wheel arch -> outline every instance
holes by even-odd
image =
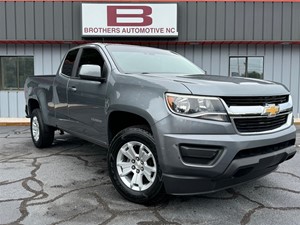
[[[31,115],[34,109],[39,108],[40,108],[40,106],[38,100],[33,98],[30,98],[28,101],[28,116],[32,116]]]
[[[49,100],[49,93],[47,93],[47,91],[41,88],[36,88],[38,89],[35,89],[33,94],[31,96],[30,95],[27,104],[27,108],[29,118],[30,117],[34,109],[40,109],[42,116],[43,122],[48,125],[54,126],[55,125],[49,122],[53,120],[51,120],[53,116],[53,111],[49,106],[50,101]]]
[[[148,115],[148,116],[143,113],[138,113],[138,114],[131,111],[117,110],[110,112],[108,117],[107,124],[108,143],[111,143],[112,140],[115,135],[122,130],[128,127],[135,126],[140,126],[145,127],[145,128],[148,132],[153,133],[150,125],[154,123],[150,117],[150,115]]]

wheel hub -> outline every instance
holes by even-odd
[[[143,191],[149,188],[153,183],[156,177],[157,171],[157,166],[156,161],[154,156],[147,146],[139,142],[135,141],[130,141],[132,142],[128,142],[121,147],[117,155],[117,168],[118,174],[123,183],[129,188],[136,191]]]
[[[33,138],[36,142],[39,140],[40,135],[40,131],[38,119],[35,115],[32,119],[32,124],[31,126]]]

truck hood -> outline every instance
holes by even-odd
[[[158,77],[168,79],[180,83],[190,90],[192,94],[198,95],[219,96],[264,96],[285,95],[290,93],[287,88],[281,84],[269,81],[256,79],[246,78],[237,78],[220,76],[210,75],[190,75],[180,76],[150,75],[154,77]],[[173,91],[176,92],[176,90]]]

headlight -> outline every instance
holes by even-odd
[[[212,120],[223,121],[228,122],[229,120],[226,110],[219,98],[213,97],[197,96],[179,95],[166,93],[166,101],[169,108],[173,113],[184,116],[195,118],[207,119]]]

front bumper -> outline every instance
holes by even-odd
[[[291,158],[295,155],[296,151],[294,144],[296,130],[294,126],[288,128],[274,133],[255,135],[242,135],[233,133],[229,125],[225,130],[224,134],[171,134],[166,131],[165,121],[160,124],[156,124],[158,129],[155,133],[158,149],[159,162],[161,167],[164,185],[167,193],[178,195],[207,193],[212,192],[245,182],[253,179],[261,177],[275,170],[280,163]],[[179,147],[183,144],[193,146],[200,146],[211,147],[217,149],[221,149],[214,160],[209,163],[205,164],[195,162],[187,162],[183,157]],[[253,150],[256,154],[241,155],[237,153],[244,151],[249,152]],[[269,148],[272,146],[273,151],[263,151],[264,147]],[[289,143],[283,145],[280,143]],[[277,145],[282,147],[276,147]]]
[[[294,148],[290,147],[274,154],[267,154],[262,157],[253,157],[245,159],[238,160],[234,160],[230,163],[228,167],[220,176],[212,178],[195,176],[187,176],[177,175],[163,174],[163,178],[165,186],[167,193],[177,195],[197,194],[201,194],[213,192],[234,186],[266,175],[270,173],[277,168],[278,165],[282,162],[293,157],[296,153]],[[240,174],[237,177],[236,174]]]

